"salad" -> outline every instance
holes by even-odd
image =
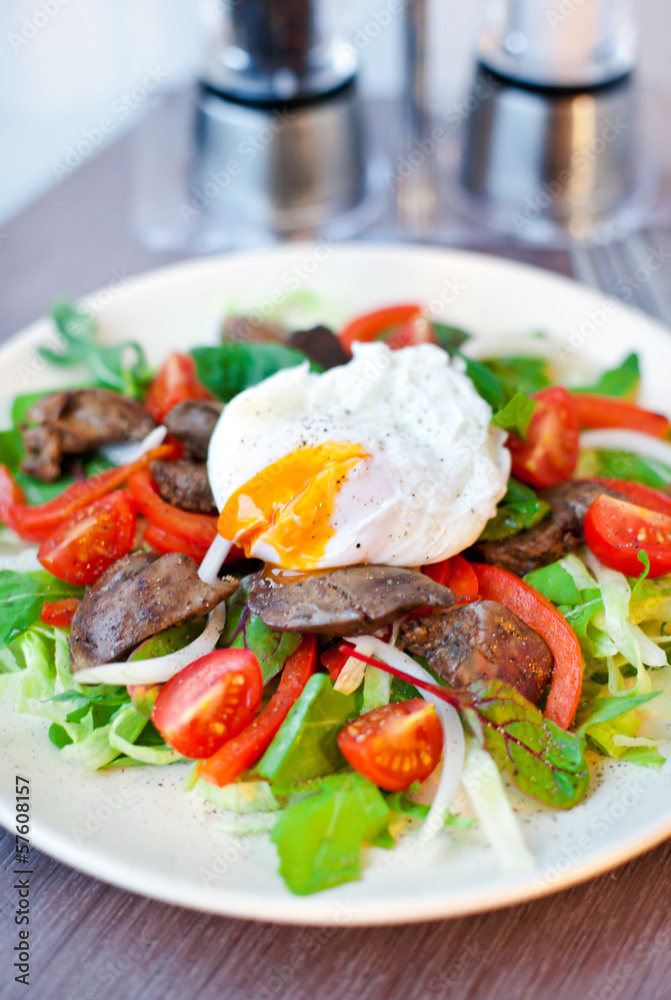
[[[74,370],[72,388],[16,396],[11,427],[0,433],[1,550],[0,699],[48,723],[48,738],[65,760],[87,770],[135,765],[185,767],[185,792],[209,799],[225,832],[270,837],[277,850],[280,873],[291,892],[307,895],[360,877],[369,846],[391,850],[403,838],[470,836],[456,831],[478,825],[504,867],[531,863],[511,800],[520,793],[547,809],[574,809],[589,792],[598,756],[659,769],[671,728],[671,423],[636,403],[641,374],[635,352],[590,382],[583,373],[559,370],[549,341],[537,334],[512,354],[476,357],[478,344],[468,333],[431,319],[419,304],[393,305],[356,318],[337,333],[325,326],[296,331],[251,317],[228,315],[218,344],[169,355],[158,372],[150,369],[139,344],[105,345],[94,317],[65,302],[53,308],[59,347],[41,351],[50,364]],[[456,806],[458,789],[466,791],[468,811]]]

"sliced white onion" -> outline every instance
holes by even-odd
[[[489,753],[472,742],[469,747],[462,783],[485,836],[492,847],[500,867],[507,870],[534,867],[534,858],[525,842],[516,817],[507,795],[498,767]]]
[[[152,430],[141,442],[128,442],[106,445],[99,449],[106,459],[116,466],[126,465],[135,461],[148,451],[161,445],[167,434],[167,427],[160,425]]]
[[[585,431],[580,436],[580,449],[615,450],[622,451],[636,454],[644,458],[652,459],[671,467],[671,444],[657,437],[636,431],[611,428]]]
[[[73,676],[76,682],[82,684],[106,684],[123,685],[164,683],[188,665],[213,650],[224,628],[226,619],[226,605],[223,601],[211,612],[207,626],[199,636],[184,648],[162,656],[142,660],[106,663],[79,671]]]
[[[37,559],[38,548],[31,547],[23,550],[24,551],[5,554],[0,554],[0,571],[12,571],[22,573],[40,571],[44,569]]]
[[[366,663],[359,659],[351,656],[347,660],[344,664],[334,684],[334,690],[345,695],[351,694],[360,687],[364,680],[365,674],[368,668]],[[362,643],[356,647],[362,655],[372,656],[373,652],[372,648],[364,643]]]
[[[217,534],[210,546],[199,568],[198,574],[201,580],[208,584],[213,585],[218,582],[218,575],[233,544],[233,543],[223,538],[221,535]]]
[[[422,697],[434,705],[443,729],[443,766],[435,797],[418,837],[422,843],[428,843],[445,825],[445,821],[461,779],[465,753],[465,742],[462,724],[456,709],[431,692],[419,690]],[[419,680],[435,683],[434,678],[408,655],[372,636],[362,636],[350,640],[363,655],[373,656]]]

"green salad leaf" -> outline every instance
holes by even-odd
[[[463,701],[461,708],[478,741],[491,753],[500,769],[507,771],[518,788],[540,801],[558,808],[567,809],[577,804],[583,797],[589,785],[589,775],[582,741],[573,734],[561,729],[543,716],[539,709],[528,701],[514,688],[502,681],[492,680],[471,683],[467,688],[473,702]]]
[[[576,735],[580,737],[588,733],[590,728],[611,722],[615,719],[645,704],[657,696],[660,692],[648,692],[647,694],[604,697],[597,698],[590,707],[588,715],[576,730]]]
[[[526,582],[540,592],[556,605],[576,606],[583,603],[583,598],[572,576],[559,561],[528,573],[524,578]]]
[[[481,362],[496,376],[506,392],[511,396],[517,392],[524,394],[532,394],[554,384],[548,360],[542,357],[534,356],[505,356],[484,358]]]
[[[125,687],[108,685],[79,685],[71,674],[67,631],[37,623],[0,651],[0,700],[13,705],[17,711],[43,719],[49,723],[48,737],[65,759],[76,761],[88,770],[98,769],[114,762],[166,764],[183,758],[167,747],[147,717],[137,711]]]
[[[466,373],[471,380],[477,392],[491,407],[494,412],[493,424],[524,438],[535,407],[535,401],[527,398],[527,394],[551,384],[547,361],[534,357],[491,358],[478,360],[464,354],[460,349],[471,335],[459,328],[433,322],[433,327],[438,343],[449,355],[461,358],[465,365]]]
[[[671,467],[654,459],[644,459],[635,454],[617,450],[598,450],[584,449],[580,454],[578,467],[575,475],[579,478],[601,477],[616,478],[637,482],[658,489],[671,483]]]
[[[468,357],[456,351],[456,355],[462,358],[465,363],[466,373],[473,383],[477,393],[489,404],[495,413],[504,408],[512,394],[508,392],[499,378],[489,367],[482,362]]]
[[[260,617],[254,614],[248,607],[249,579],[243,577],[237,590],[227,601],[227,615],[225,628],[219,641],[219,646],[250,649],[257,656],[262,672],[264,685],[281,670],[287,660],[297,649],[301,641],[301,634],[273,630],[264,624]]]
[[[190,353],[195,362],[198,378],[215,397],[226,402],[245,389],[254,385],[280,370],[298,365],[309,360],[303,352],[279,343],[244,343],[225,341],[218,346],[194,348]],[[321,367],[310,360],[311,371],[323,371]]]
[[[498,506],[496,515],[486,525],[478,541],[496,541],[511,537],[539,523],[550,511],[549,505],[538,497],[531,487],[511,478],[504,496]]]
[[[603,372],[593,385],[574,388],[573,392],[585,392],[629,399],[634,399],[640,384],[640,368],[638,355],[634,352],[629,354],[619,365],[612,369]]]
[[[280,862],[279,870],[289,889],[297,895],[305,895],[360,878],[363,844],[377,842],[387,830],[390,812],[383,795],[375,785],[355,772],[325,777],[318,784],[317,792],[289,805],[282,813],[271,834],[271,840],[277,846]]]
[[[49,363],[65,367],[85,364],[97,385],[118,391],[140,399],[144,395],[153,375],[147,364],[142,347],[136,342],[127,341],[119,344],[107,345],[100,342],[97,320],[90,314],[77,308],[71,302],[61,301],[53,306],[52,315],[60,337],[59,350],[41,347],[40,352]]]
[[[359,693],[344,695],[333,690],[333,683],[327,675],[319,673],[311,677],[268,748],[254,770],[261,776],[271,781],[274,793],[289,793],[305,782],[333,772],[345,766],[346,762],[337,745],[337,737],[340,730],[360,713],[361,701]]]
[[[517,392],[502,409],[495,413],[491,421],[493,425],[507,431],[520,438],[525,439],[531,419],[538,403],[522,393]]]
[[[267,781],[236,781],[222,787],[217,786],[203,779],[198,778],[193,784],[190,789],[207,800],[220,809],[242,815],[245,814],[276,811],[282,808],[281,802],[275,797]]]
[[[4,569],[0,574],[0,605],[4,609],[0,622],[0,648],[4,647],[13,639],[25,632],[38,618],[45,601],[54,601],[71,597],[81,597],[85,588],[63,582],[45,572],[19,573]]]
[[[432,326],[439,344],[447,353],[452,354],[460,349],[467,341],[471,339],[471,334],[459,328],[438,322],[433,322]]]
[[[405,792],[394,792],[385,794],[386,803],[392,812],[415,819],[425,820],[429,814],[430,806],[410,799]],[[444,821],[445,826],[466,829],[470,828],[475,822],[474,818],[458,816],[447,811]]]

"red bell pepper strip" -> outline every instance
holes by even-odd
[[[320,660],[321,664],[327,671],[331,679],[336,681],[346,662],[349,658],[349,654],[341,650],[338,645],[327,648],[321,655]]]
[[[169,534],[152,524],[148,524],[145,528],[143,534],[145,542],[161,555],[173,552],[183,553],[191,557],[200,564],[208,550],[208,546],[194,544]]]
[[[424,566],[422,572],[435,582],[451,589],[455,597],[455,607],[474,601],[478,596],[478,580],[471,566],[463,556],[457,555],[438,563]],[[411,618],[424,616],[432,613],[431,607],[418,608],[410,614]]]
[[[152,524],[148,524],[144,530],[144,540],[154,549],[161,554],[176,552],[183,553],[190,556],[200,563],[207,552],[208,547],[191,543],[166,532]],[[236,546],[232,546],[225,560],[225,564],[232,564],[244,557],[243,551]]]
[[[671,423],[667,417],[642,408],[632,403],[616,398],[587,393],[573,393],[572,397],[575,403],[580,428],[620,428],[634,430],[661,438],[666,437],[671,429]]]
[[[159,529],[166,535],[188,544],[193,548],[206,550],[217,535],[217,516],[185,511],[164,501],[159,494],[149,471],[145,469],[134,473],[129,477],[128,486],[137,508],[153,526]]]
[[[41,621],[47,624],[59,627],[69,627],[79,604],[78,598],[66,598],[53,602],[45,601],[39,617]]]
[[[397,328],[420,316],[422,309],[420,305],[414,304],[403,304],[377,310],[358,317],[352,321],[341,331],[339,338],[344,348],[351,352],[353,342],[368,342],[380,339],[385,332],[397,333]]]
[[[271,698],[268,704],[240,734],[228,741],[213,755],[197,765],[198,776],[220,787],[229,784],[258,762],[280,728],[290,710],[302,692],[308,680],[315,670],[317,655],[317,640],[315,635],[304,635],[300,646],[286,661],[277,691]]]
[[[480,596],[486,600],[494,600],[504,605],[530,627],[540,634],[549,646],[554,658],[554,670],[545,712],[545,716],[563,729],[568,729],[574,719],[582,689],[583,671],[583,657],[577,637],[564,618],[544,596],[509,571],[493,566],[482,564],[471,564],[478,579]]]
[[[479,590],[478,579],[470,563],[462,555],[455,555],[450,561],[450,574],[446,585],[454,592],[456,602],[460,604],[472,602],[477,599]]]
[[[48,538],[59,525],[74,514],[90,505],[103,496],[122,486],[133,473],[145,468],[151,459],[176,459],[182,452],[182,447],[177,443],[169,443],[151,450],[132,463],[110,469],[68,487],[60,495],[45,503],[37,505],[28,505],[20,489],[6,466],[0,465],[0,519],[26,541],[41,542]]]
[[[604,477],[595,477],[595,481],[624,495],[633,503],[649,510],[671,516],[671,496],[661,491],[636,482]]]
[[[423,574],[428,576],[432,580],[442,586],[447,586],[451,571],[451,559],[446,559],[441,562],[425,565],[422,569]]]
[[[197,399],[214,399],[212,395],[199,380],[196,373],[196,366],[192,356],[173,352],[152,381],[144,400],[144,406],[157,423],[162,423],[165,417],[175,405],[186,400]]]

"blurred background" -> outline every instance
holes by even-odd
[[[113,121],[110,131],[102,136],[95,152],[116,139],[148,110],[150,102],[125,96],[153,68],[163,87],[179,89],[191,80],[199,68],[201,32],[198,0],[1,0],[0,15],[0,225],[60,179],[58,165],[63,163],[66,150],[108,117]],[[460,0],[434,0],[428,6],[430,20],[428,78],[428,97],[438,113],[460,99],[469,86],[483,4]],[[399,98],[403,88],[403,19],[386,0],[356,0],[354,30],[363,29],[359,46],[361,91],[367,98]],[[640,0],[641,36],[640,72],[646,87],[663,88],[671,85],[669,42],[671,35],[671,5],[668,0]],[[668,129],[668,122],[660,122],[660,128]]]

